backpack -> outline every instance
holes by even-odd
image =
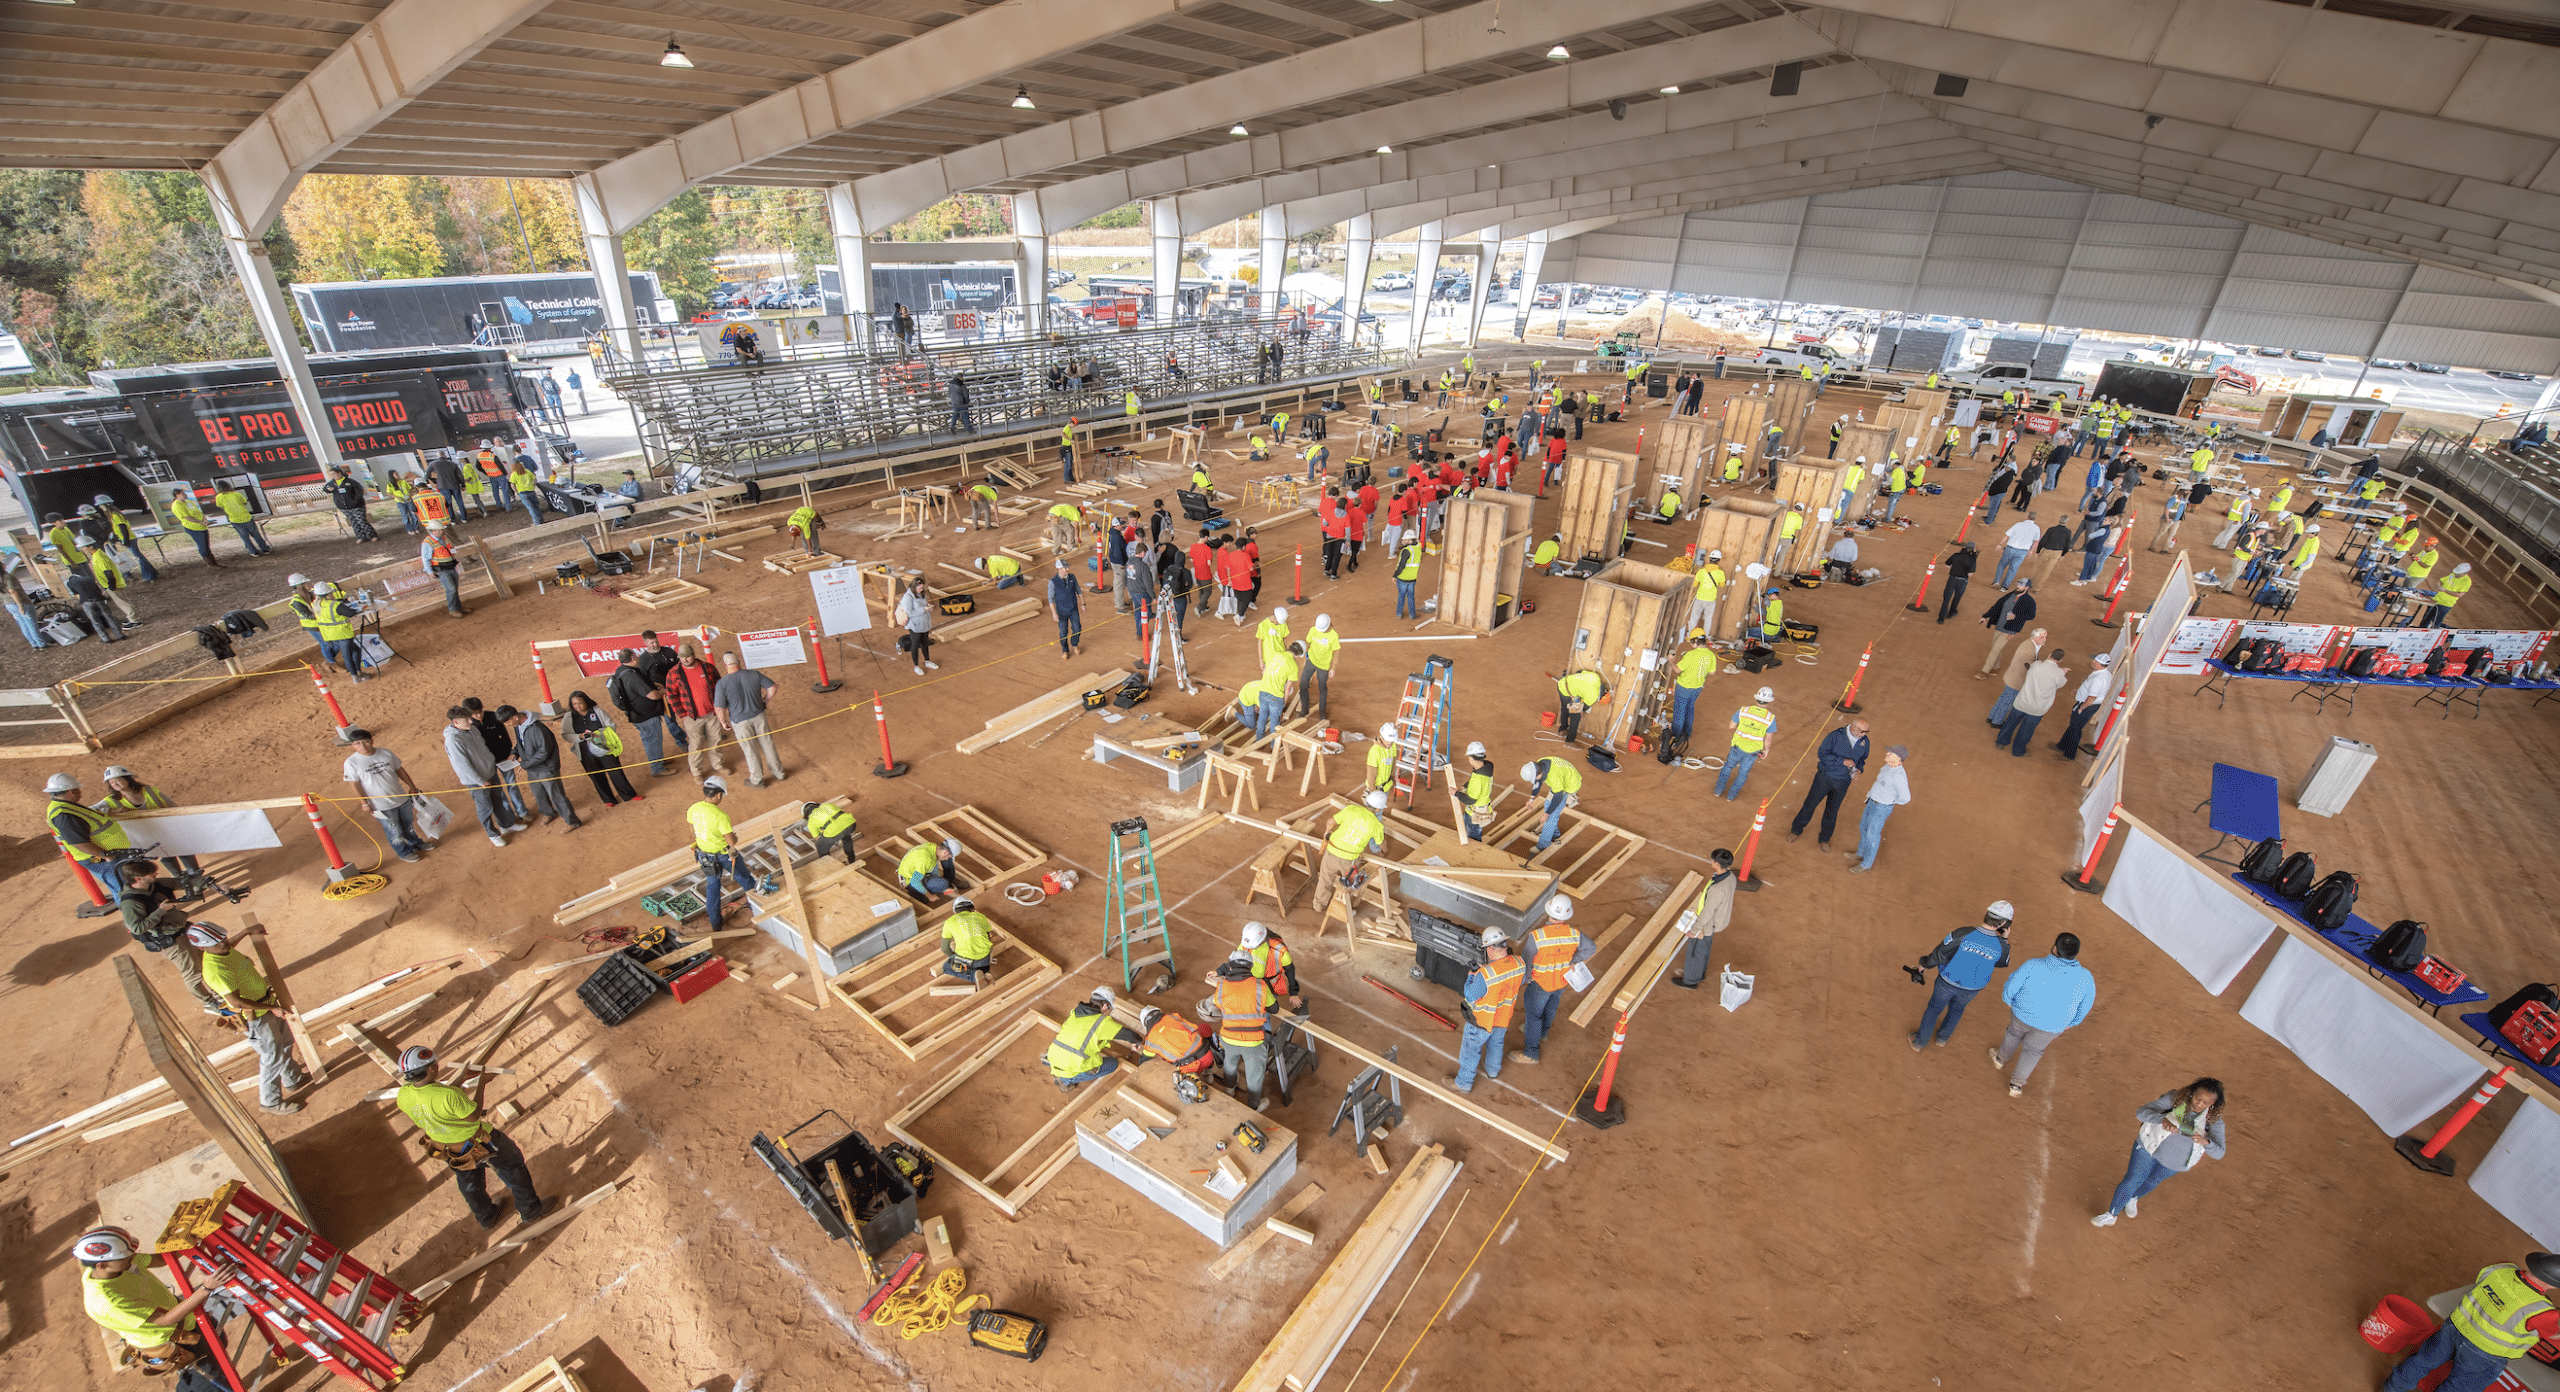
[[[2256,647],[2260,640],[2248,638],[2238,640],[2223,656],[2222,661],[2224,665],[2237,669],[2245,670],[2248,661],[2254,654]]]
[[[1586,751],[1586,761],[1593,769],[1603,772],[1616,772],[1620,764],[1614,753],[1595,745]]]
[[[2344,927],[2353,910],[2361,880],[2352,872],[2333,872],[2322,879],[2304,899],[2305,914],[2314,927],[2326,931],[2333,931]]]
[[[1665,733],[1657,741],[1656,759],[1664,765],[1674,764],[1686,757],[1690,738],[1687,734],[1676,735]]]
[[[2379,934],[2366,953],[2369,959],[2388,970],[2404,972],[2414,970],[2427,956],[2427,934],[2425,924],[2415,920],[2398,920]]]
[[[2245,878],[2258,885],[2271,885],[2275,880],[2284,860],[2284,843],[2281,837],[2272,837],[2256,842],[2240,861],[2240,870]]]
[[[2284,860],[2274,880],[2267,886],[2270,892],[2279,897],[2298,901],[2304,898],[2314,886],[2318,876],[2314,859],[2309,852],[2294,852]]]
[[[2345,674],[2352,677],[2364,677],[2372,675],[2381,650],[2374,647],[2361,647],[2353,650],[2343,668]]]
[[[2429,678],[2439,678],[2444,675],[2448,661],[2448,652],[2440,647],[2429,654],[2424,661],[2423,674]]]
[[[2271,672],[2283,670],[2287,663],[2288,657],[2280,642],[2271,639],[2263,641],[2249,668],[2253,672]]]

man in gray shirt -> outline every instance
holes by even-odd
[[[515,759],[520,763],[533,810],[565,823],[559,830],[565,834],[583,826],[570,800],[567,785],[561,775],[561,749],[554,732],[531,714],[509,705],[502,705],[497,715],[515,731]]]
[[[505,846],[504,834],[528,829],[507,819],[510,814],[494,757],[470,710],[460,705],[449,707],[444,744],[451,768],[462,785],[468,789],[480,821],[493,845]]]
[[[749,786],[762,787],[768,776],[777,783],[787,778],[771,739],[765,704],[776,685],[759,671],[743,670],[734,651],[721,654],[723,675],[714,688],[713,704],[725,730],[729,731],[737,742],[747,766]]]
[[[350,753],[342,765],[342,780],[356,785],[388,835],[393,851],[402,861],[419,861],[426,847],[416,828],[413,798],[420,791],[396,754],[377,748],[368,729],[348,730]]]
[[[2065,653],[2057,647],[2048,651],[2041,659],[2029,665],[2010,712],[1995,743],[1995,747],[2013,746],[2013,756],[2023,757],[2040,721],[2050,710],[2059,692],[2068,681],[2069,674],[2060,662]]]

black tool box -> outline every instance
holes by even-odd
[[[877,1259],[916,1231],[918,1224],[916,1187],[830,1108],[775,1139],[758,1132],[750,1146],[755,1156],[770,1169],[831,1241],[857,1238],[866,1255]],[[794,1142],[827,1118],[834,1127]],[[840,1202],[836,1184],[839,1172],[848,1191]],[[846,1222],[844,1209],[848,1201],[855,1221]]]

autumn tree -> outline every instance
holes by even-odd
[[[663,295],[674,301],[681,317],[690,318],[709,308],[720,279],[712,259],[728,248],[722,230],[713,217],[710,202],[702,190],[692,188],[627,232],[622,239],[626,262],[631,270],[656,272]]]
[[[465,274],[520,274],[586,270],[585,250],[569,188],[561,181],[478,178],[422,180],[433,214],[433,225],[444,263],[451,272]]]
[[[316,272],[347,280],[426,277],[440,274],[445,264],[444,250],[436,234],[436,211],[441,181],[411,176],[310,175],[304,178],[287,201],[282,219]]]
[[[100,361],[134,364],[265,356],[268,351],[219,235],[205,186],[193,174],[97,171],[85,175],[80,200],[88,225],[87,255],[72,284],[74,306],[86,321],[90,348]],[[290,279],[297,259],[290,235],[280,230],[266,239],[279,276]]]

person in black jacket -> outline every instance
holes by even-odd
[[[955,375],[948,379],[947,392],[950,416],[947,428],[951,433],[973,433],[975,428],[971,415],[971,397],[965,378]]]
[[[2009,642],[2036,617],[2036,604],[2031,592],[2031,582],[2022,576],[1981,617],[1982,626],[1994,630],[1994,641],[1976,680],[1985,679],[2000,668],[2001,657]]]
[[[583,826],[571,802],[562,773],[562,754],[556,735],[531,714],[509,705],[500,707],[497,717],[514,731],[514,757],[520,762],[534,809],[542,815],[563,822],[562,833],[572,832]]]
[[[2040,538],[2037,551],[2049,555],[2039,574],[2037,580],[2048,580],[2055,565],[2062,555],[2067,554],[2075,543],[2075,530],[2058,521],[2046,529]]]
[[[354,479],[344,466],[336,466],[331,472],[331,476],[324,487],[348,523],[356,541],[367,542],[375,540],[377,535],[365,510],[365,491],[362,483]]]
[[[651,682],[637,663],[638,652],[626,648],[620,652],[621,663],[607,680],[608,694],[614,705],[632,722],[639,733],[654,776],[665,776],[669,771],[664,752],[664,734],[666,719],[662,688]]]
[[[1935,622],[1943,625],[1960,603],[1978,562],[1978,552],[1972,543],[1963,543],[1941,562],[1947,579]]]

